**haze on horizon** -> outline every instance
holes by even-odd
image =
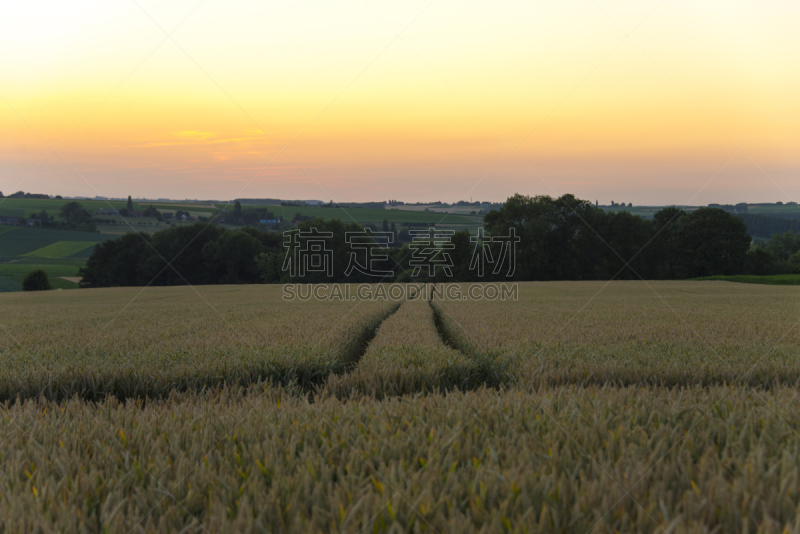
[[[0,192],[21,190],[54,194],[186,198],[311,198],[344,201],[386,200],[501,201],[513,194],[575,194],[584,199],[652,205],[800,201],[800,69],[800,35],[796,30],[800,5],[789,2],[602,1],[598,0],[535,4],[524,2],[485,3],[423,0],[389,4],[371,1],[279,3],[139,0],[116,2],[8,4],[0,25]]]

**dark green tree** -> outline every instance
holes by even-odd
[[[41,269],[37,269],[29,272],[23,280],[22,287],[24,291],[31,291],[48,290],[52,289],[47,273]]]
[[[143,215],[149,217],[155,217],[159,219],[161,219],[161,213],[151,204],[143,211]]]
[[[257,283],[261,279],[256,260],[257,256],[263,252],[263,247],[259,240],[244,230],[236,231],[227,230],[217,239],[206,244],[203,249],[203,253],[207,267],[221,284]]]
[[[141,272],[141,267],[153,253],[152,249],[147,245],[152,236],[142,233],[126,233],[118,238],[106,241],[95,246],[85,266],[80,271],[81,278],[80,287],[101,287],[134,286],[147,284],[150,280],[144,280],[146,274]]]
[[[84,231],[94,231],[95,229],[91,214],[88,210],[84,209],[80,203],[73,201],[67,203],[61,207],[60,215],[66,225],[72,228]]]
[[[242,218],[242,208],[240,203],[237,199],[234,204],[233,211],[233,216],[234,220],[237,220]]]
[[[653,240],[648,246],[652,260],[653,278],[664,279],[674,279],[680,274],[677,270],[679,263],[680,246],[679,237],[679,229],[686,214],[683,210],[675,207],[667,207],[655,213],[651,223],[653,228]]]
[[[128,211],[129,212],[133,211],[133,204],[131,196],[129,195],[127,199],[127,203],[126,208]]]
[[[678,256],[684,276],[692,278],[705,276],[742,274],[746,271],[747,257],[751,242],[745,223],[738,217],[724,210],[716,208],[700,208],[689,215],[679,229],[680,250]]]
[[[484,222],[487,232],[492,235],[505,236],[513,229],[521,240],[517,247],[515,278],[525,280],[596,279],[599,268],[605,276],[608,248],[597,235],[596,229],[603,226],[604,213],[586,201],[578,199],[572,195],[564,195],[555,199],[548,196],[531,197],[517,194],[507,200],[499,210],[491,211],[484,216]]]

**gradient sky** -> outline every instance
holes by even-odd
[[[79,3],[8,2],[0,24],[0,192],[21,190],[54,194],[217,199],[265,197],[361,201],[395,199],[410,201],[503,200],[511,194],[576,194],[584,199],[642,204],[706,204],[712,202],[800,201],[800,6],[797,2],[683,1],[476,2],[433,0],[394,2],[273,2],[120,0]]]

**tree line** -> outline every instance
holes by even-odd
[[[774,235],[770,241],[753,247],[743,218],[718,208],[702,208],[689,213],[674,207],[662,208],[650,221],[625,211],[609,213],[570,194],[559,197],[513,195],[498,209],[484,215],[485,236],[508,236],[513,232],[519,239],[515,247],[513,272],[508,247],[487,237],[481,243],[466,231],[452,232],[438,246],[438,259],[447,258],[446,265],[438,265],[431,277],[425,268],[415,274],[422,252],[413,242],[383,249],[389,238],[397,245],[398,231],[386,226],[356,247],[346,241],[348,232],[365,232],[364,226],[333,219],[310,219],[297,223],[296,232],[328,232],[333,236],[324,241],[332,264],[331,275],[324,271],[292,272],[285,245],[290,238],[278,231],[263,231],[248,227],[232,230],[202,223],[159,231],[153,234],[131,233],[97,245],[82,272],[84,287],[155,285],[320,282],[547,280],[674,279],[719,275],[800,272],[800,240],[794,232]],[[476,252],[486,250],[496,266],[501,259],[508,263],[496,273],[491,264],[480,277],[476,267]]]

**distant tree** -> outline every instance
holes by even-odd
[[[151,204],[143,211],[143,215],[149,217],[155,217],[161,220],[162,216],[160,212]]]
[[[800,251],[800,234],[789,231],[784,233],[772,235],[765,247],[767,251],[777,259],[781,261],[787,261],[793,255]]]
[[[24,291],[31,291],[48,290],[52,289],[47,273],[41,269],[37,269],[29,272],[25,277],[22,283],[22,287]]]
[[[126,217],[129,215],[129,210],[126,208],[122,208],[118,210],[119,215]]]
[[[241,204],[237,199],[234,204],[233,212],[233,216],[234,220],[242,218],[242,209]]]
[[[610,278],[614,276],[618,279],[652,278],[652,250],[647,245],[653,235],[652,224],[643,218],[626,211],[603,213],[594,210],[583,217],[589,226],[600,234],[601,238],[584,233],[583,247],[590,248],[590,254],[581,254],[586,258],[605,256],[605,267],[598,266],[595,270],[596,278]]]
[[[88,210],[84,209],[80,203],[73,201],[67,203],[61,207],[60,214],[66,225],[72,228],[84,231],[94,231],[95,229],[91,214]]]
[[[285,257],[285,253],[273,252],[262,252],[256,258],[256,262],[257,268],[261,281],[265,283],[272,283],[279,282],[284,275],[282,269],[283,264]]]
[[[763,275],[778,274],[781,269],[779,261],[764,247],[753,247],[748,253],[749,273],[751,274],[763,276]]]
[[[2,192],[0,190],[0,198],[4,198],[4,196]]]
[[[675,207],[667,207],[655,213],[651,222],[654,234],[652,242],[648,247],[651,256],[654,278],[663,278],[672,279],[679,275],[678,270],[680,246],[678,234],[682,218],[687,216],[685,212]]]
[[[387,220],[385,218],[382,223],[382,231],[384,232],[388,232],[389,230],[389,225]]]
[[[102,287],[143,285],[150,282],[140,275],[139,263],[143,263],[154,253],[147,243],[152,239],[148,234],[126,233],[118,238],[108,240],[95,246],[85,266],[80,269],[81,287]]]
[[[515,228],[515,235],[521,239],[516,254],[515,278],[525,280],[595,279],[606,276],[608,247],[600,240],[593,229],[604,226],[604,212],[585,201],[568,194],[557,198],[546,196],[531,197],[517,194],[509,198],[500,209],[491,211],[484,216],[484,223],[488,234],[499,236],[510,235],[511,228]],[[603,273],[596,272],[599,267]]]
[[[768,216],[757,214],[744,213],[738,215],[745,223],[751,236],[758,237],[764,239],[769,239],[776,234],[782,234],[788,232],[800,232],[800,220],[781,217]]]
[[[259,240],[244,229],[236,231],[225,230],[218,239],[208,242],[203,248],[202,253],[209,269],[220,283],[225,284],[258,283],[260,278],[256,257],[263,252],[263,247]]]
[[[127,203],[126,208],[128,212],[130,212],[134,210],[132,199],[130,195],[129,195],[127,199]]]
[[[55,199],[61,200],[62,198],[62,196],[61,195],[57,195],[56,194]],[[1,192],[0,194],[0,198],[2,196]]]
[[[700,208],[689,215],[680,226],[679,231],[680,250],[678,254],[684,276],[692,278],[706,276],[740,274],[746,272],[747,256],[751,242],[751,238],[742,219],[724,210],[716,208]]]

